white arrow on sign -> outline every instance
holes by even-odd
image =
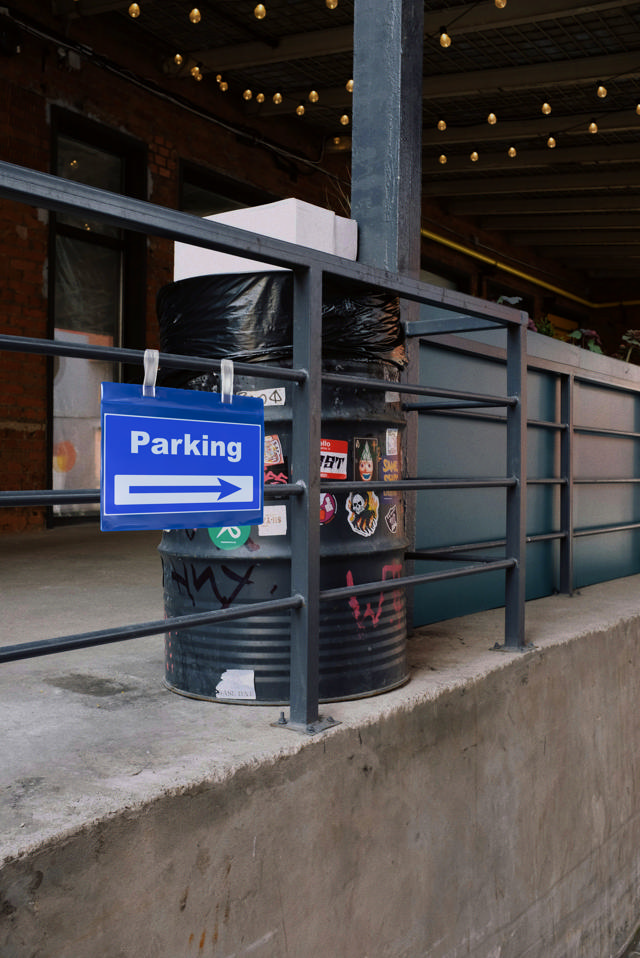
[[[114,505],[150,505],[204,503],[214,503],[223,499],[227,502],[252,502],[254,476],[219,476],[167,475],[133,475],[115,474],[114,479]]]

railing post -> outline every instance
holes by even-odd
[[[318,269],[294,270],[293,366],[308,371],[307,380],[296,387],[292,407],[292,481],[305,484],[305,494],[290,498],[291,560],[291,591],[304,596],[305,605],[292,611],[291,626],[290,687],[290,724],[306,727],[318,721],[319,679],[319,619],[320,525],[319,520],[320,478],[322,289],[322,272]]]
[[[560,443],[560,474],[563,481],[560,493],[560,527],[563,535],[560,541],[560,566],[559,589],[561,593],[573,594],[573,535],[574,531],[573,508],[574,478],[573,471],[574,431],[573,410],[574,376],[563,374],[560,378],[560,408],[561,422],[563,426]]]
[[[526,314],[522,314],[522,323],[507,326],[507,395],[517,397],[516,404],[507,408],[507,475],[516,479],[516,484],[507,488],[506,515],[506,556],[516,560],[515,565],[506,571],[505,598],[505,649],[512,650],[524,649],[525,643],[525,604],[526,496],[527,467],[526,454],[527,405],[526,400]]]

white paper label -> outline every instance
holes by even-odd
[[[230,669],[222,673],[221,678],[216,687],[216,697],[228,699],[241,699],[256,700],[254,670]]]
[[[273,536],[286,535],[287,531],[287,514],[286,505],[266,505],[263,511],[263,523],[258,526],[258,536]]]
[[[253,397],[262,399],[265,406],[284,406],[286,403],[286,391],[284,386],[274,386],[259,390],[238,390],[237,395]]]

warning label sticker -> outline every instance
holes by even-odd
[[[348,441],[338,440],[321,439],[321,470],[320,475],[322,479],[331,479],[342,480],[347,478],[347,469]]]

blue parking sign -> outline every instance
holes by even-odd
[[[264,405],[261,399],[234,395],[230,403],[223,403],[217,393],[157,387],[154,396],[143,396],[143,386],[103,382],[101,397],[102,450],[101,465],[101,527],[102,531],[195,528],[260,524],[263,520]]]

